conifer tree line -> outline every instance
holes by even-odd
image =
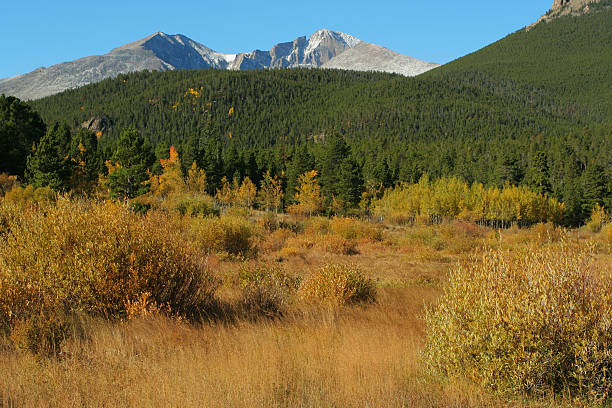
[[[405,183],[416,184],[426,175],[432,180],[455,176],[469,184],[480,183],[486,187],[522,186],[565,203],[564,224],[581,225],[596,204],[612,207],[612,126],[605,120],[590,120],[578,110],[573,111],[547,93],[520,83],[496,82],[482,73],[464,77],[449,75],[442,79],[412,79],[387,74],[295,69],[253,72],[193,71],[130,74],[27,104],[12,97],[0,97],[0,155],[0,172],[19,176],[21,181],[34,186],[48,186],[57,191],[75,191],[87,194],[100,185],[100,176],[115,197],[130,200],[150,191],[149,176],[162,174],[161,160],[168,160],[172,145],[180,158],[182,176],[187,177],[190,170],[201,172],[206,177],[205,192],[210,197],[239,188],[247,178],[259,191],[264,180],[279,181],[283,194],[280,204],[272,206],[278,211],[295,207],[306,173],[319,183],[321,202],[313,204],[314,212],[333,213],[370,213],[371,202],[381,197],[386,189]],[[92,115],[107,116],[110,126],[94,134],[79,125]],[[31,106],[42,112],[43,121]]]

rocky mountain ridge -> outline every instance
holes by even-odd
[[[580,15],[589,12],[591,4],[601,2],[601,0],[554,0],[550,10],[536,21],[536,22],[527,27],[529,29],[543,21],[549,21],[553,19],[567,15]]]
[[[0,80],[0,93],[17,96],[23,99],[37,99],[69,89],[100,81],[124,73],[146,70],[201,69],[229,69],[238,70],[305,67],[312,68],[333,68],[393,72],[411,76],[419,74],[440,65],[418,60],[363,41],[351,35],[326,29],[316,31],[310,37],[302,36],[291,42],[279,43],[267,51],[255,50],[247,53],[227,54],[217,52],[183,35],[170,35],[158,32],[142,39],[116,48],[104,55],[92,56],[39,69],[26,74]],[[346,57],[334,62],[340,56],[349,51]]]

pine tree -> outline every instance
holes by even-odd
[[[70,131],[66,126],[55,123],[47,132],[36,146],[35,151],[28,156],[26,173],[27,181],[35,187],[49,187],[54,190],[58,191],[63,190],[69,187],[71,175],[71,168],[68,149],[70,138]]]
[[[106,162],[109,169],[108,184],[113,197],[124,199],[130,199],[148,192],[148,186],[144,183],[148,178],[147,171],[152,165],[154,161],[154,156],[151,149],[136,129],[130,128],[123,132],[122,136],[118,142],[117,147],[110,161]]]
[[[358,206],[363,190],[363,179],[361,174],[361,170],[352,158],[349,157],[343,160],[339,169],[338,176],[339,176],[336,189],[338,193],[338,197],[343,200],[346,206],[353,208]]]
[[[72,190],[77,192],[88,193],[93,189],[101,169],[101,162],[98,150],[98,139],[94,133],[86,129],[80,129],[72,138],[70,145],[69,154],[72,169],[72,173],[70,185]]]
[[[350,155],[350,150],[343,137],[337,135],[333,135],[326,140],[320,158],[319,166],[321,174],[320,179],[321,189],[324,195],[330,199],[333,196],[340,196],[340,166]]]
[[[550,194],[551,192],[550,177],[548,163],[548,159],[546,153],[542,151],[537,151],[534,155],[531,161],[531,165],[527,168],[526,181],[531,190],[544,194]]]
[[[287,178],[286,193],[287,201],[291,203],[293,200],[296,190],[299,185],[298,180],[299,176],[309,171],[313,170],[315,166],[315,162],[306,145],[299,146],[301,147],[296,147],[291,161],[287,170]]]
[[[46,127],[39,115],[31,109],[29,105],[15,97],[0,95],[0,173],[6,173],[20,177],[24,176],[27,162],[27,156],[31,153],[33,145],[38,144],[39,140],[46,134]]]

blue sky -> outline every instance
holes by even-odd
[[[327,0],[293,1],[259,0],[197,1],[156,0],[142,1],[123,0],[89,1],[64,0],[48,1],[35,0],[27,1],[5,0],[0,8],[0,78],[26,73],[42,66],[47,66],[91,55],[103,54],[118,46],[137,40],[158,31],[174,34],[181,33],[217,51],[231,53],[271,48],[277,42],[290,41],[301,35],[308,35],[322,27],[345,32],[359,38],[423,60],[444,63],[476,50],[507,35],[534,21],[552,6],[552,0],[525,0],[503,1],[492,0],[366,1]]]

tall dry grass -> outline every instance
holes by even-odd
[[[87,338],[68,341],[62,359],[39,361],[30,355],[7,350],[0,351],[0,371],[7,374],[0,376],[0,398],[8,406],[92,406],[269,407],[273,406],[310,407],[388,407],[421,406],[458,407],[509,406],[507,402],[499,402],[463,384],[434,385],[423,380],[418,358],[424,327],[418,316],[424,300],[430,302],[432,298],[430,291],[418,289],[413,291],[385,290],[378,304],[366,308],[348,309],[313,309],[282,321],[241,322],[234,325],[213,324],[197,327],[160,317],[117,324],[89,322]]]

